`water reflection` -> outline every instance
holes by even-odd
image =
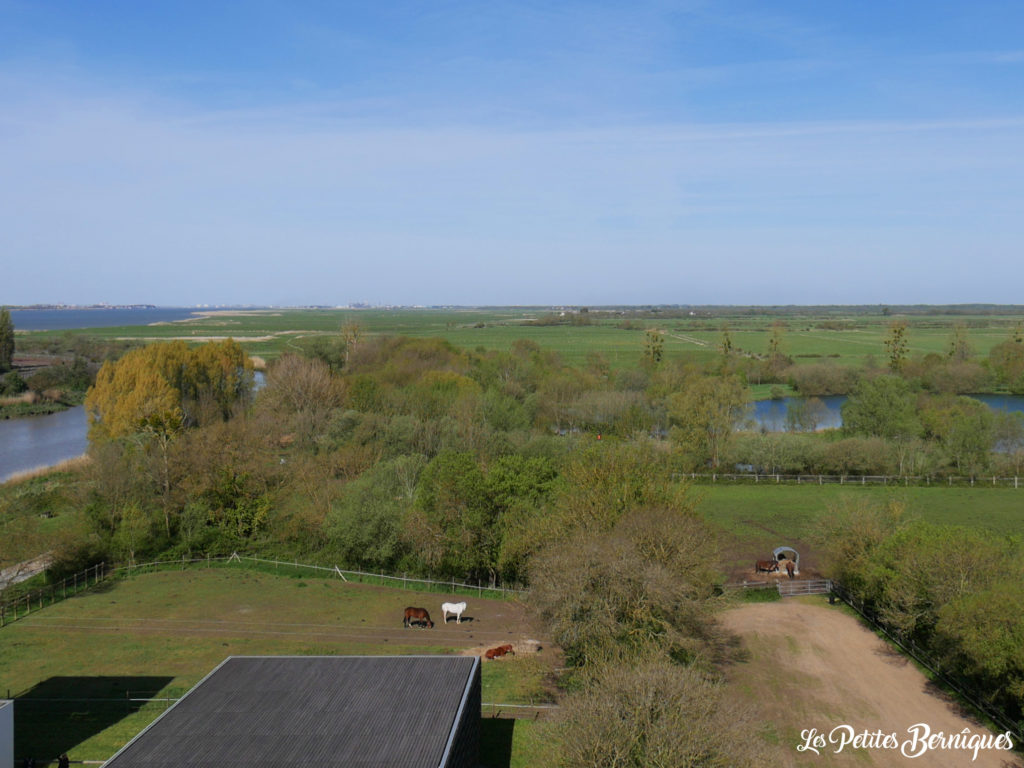
[[[771,431],[791,431],[789,427],[799,425],[800,419],[792,418],[794,425],[790,423],[792,413],[804,410],[805,424],[813,422],[813,429],[823,429],[838,428],[842,426],[841,406],[848,399],[844,394],[814,398],[788,397],[776,400],[767,400],[755,401],[753,416],[756,428]],[[1024,412],[1024,395],[969,395],[989,406],[994,411],[1011,411]],[[811,407],[811,401],[820,401],[821,407]]]

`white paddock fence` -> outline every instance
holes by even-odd
[[[336,577],[345,582],[369,583],[406,589],[424,589],[428,591],[507,597],[522,594],[525,590],[499,585],[495,586],[462,582],[454,579],[442,580],[388,574],[382,571],[376,573],[342,569],[337,565],[325,566],[239,554],[235,552],[229,556],[160,561],[148,563],[119,566],[116,570],[130,575],[146,569],[164,569],[193,566],[226,566],[236,562],[279,571],[291,569],[316,573],[322,576]]]
[[[342,569],[336,565],[327,566],[236,554],[228,556],[189,558],[126,564],[114,567],[101,563],[65,579],[61,582],[28,589],[14,589],[0,593],[0,628],[116,576],[131,576],[148,571],[194,568],[232,567],[236,564],[278,572],[309,573],[320,577],[337,578],[344,582],[364,583],[430,592],[507,598],[523,594],[524,590],[500,585],[471,584],[453,579],[443,580],[389,574],[382,572],[375,573]]]
[[[1016,476],[929,476],[804,474],[752,473],[673,473],[674,479],[687,478],[694,482],[713,483],[785,484],[798,485],[847,485],[852,486],[885,485],[940,487],[989,487],[1024,488],[1024,477]]]

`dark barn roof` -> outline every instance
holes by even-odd
[[[230,657],[105,764],[111,768],[166,766],[345,766],[349,768],[436,768],[451,765],[448,754],[461,751],[456,736],[465,741],[464,718],[474,718],[472,728],[479,729],[479,659],[474,657],[396,656],[388,657]]]

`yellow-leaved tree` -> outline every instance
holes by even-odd
[[[191,348],[181,341],[156,343],[130,351],[117,361],[105,363],[98,373],[95,385],[88,391],[85,403],[90,425],[89,439],[96,442],[146,431],[173,431],[197,423],[201,409],[214,409],[224,417],[228,416],[234,404],[246,397],[251,389],[252,366],[238,342],[228,339]]]

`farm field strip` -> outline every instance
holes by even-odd
[[[736,346],[759,355],[767,352],[773,322],[781,320],[785,326],[783,347],[801,365],[814,359],[838,354],[841,364],[860,364],[869,354],[884,359],[884,340],[891,322],[906,321],[909,348],[918,353],[947,353],[954,325],[963,323],[979,358],[984,357],[993,346],[1005,340],[1022,317],[1018,315],[854,315],[838,317],[823,309],[818,315],[784,315],[732,313],[721,307],[714,315],[695,318],[592,312],[587,325],[529,325],[525,324],[557,312],[548,307],[525,308],[478,308],[423,310],[274,310],[199,316],[183,321],[158,325],[84,329],[72,332],[101,339],[167,340],[175,337],[194,342],[206,337],[234,336],[250,353],[274,358],[303,338],[339,338],[342,325],[351,322],[359,324],[367,335],[396,334],[420,337],[440,337],[463,349],[505,350],[517,338],[536,342],[545,350],[557,352],[570,364],[583,365],[589,352],[605,354],[613,368],[635,365],[640,360],[646,328],[656,328],[666,332],[665,354],[702,359],[715,355],[726,327]],[[33,339],[59,338],[63,331],[35,331],[24,334]],[[834,322],[841,328],[816,327]]]

